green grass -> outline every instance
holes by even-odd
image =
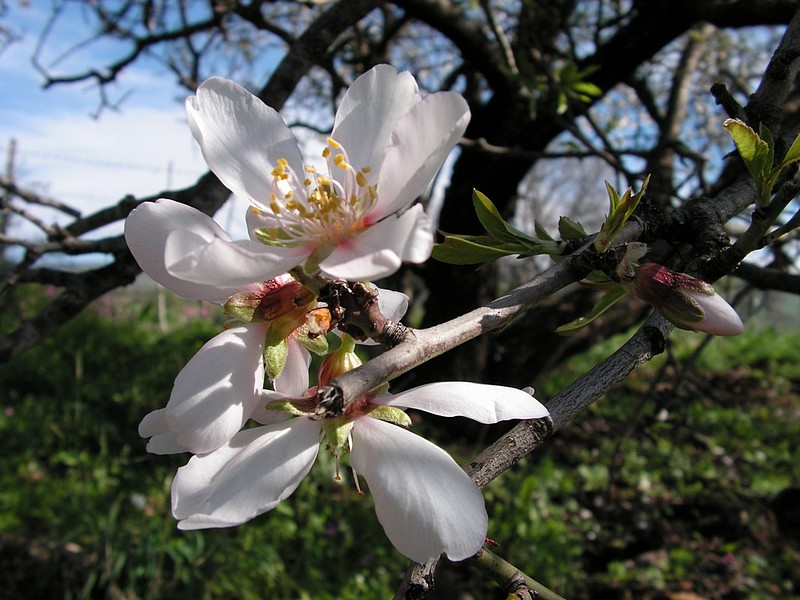
[[[147,455],[135,429],[144,414],[165,404],[176,373],[203,343],[220,330],[220,314],[190,319],[170,314],[171,330],[159,330],[153,305],[126,301],[113,310],[88,311],[37,348],[0,369],[0,434],[4,457],[0,469],[0,597],[251,598],[367,599],[391,597],[408,562],[386,542],[368,496],[358,496],[351,481],[333,482],[333,464],[322,456],[295,494],[276,509],[239,528],[179,533],[169,512],[169,487],[173,473],[187,458]],[[799,597],[800,541],[779,530],[769,502],[784,488],[800,485],[800,461],[795,450],[800,436],[800,366],[800,333],[763,332],[713,342],[687,372],[681,366],[702,338],[678,331],[670,350],[601,400],[541,449],[485,489],[490,518],[489,537],[499,542],[498,554],[568,598],[668,598],[670,593],[692,592],[708,598],[753,599]],[[465,591],[478,598],[501,598],[504,594],[475,570],[462,565],[448,568],[442,573],[443,599]],[[619,337],[575,359],[538,388],[543,400],[619,346]],[[451,439],[453,453],[464,463],[478,448],[455,431],[439,431],[425,421],[414,428],[435,440]],[[683,381],[678,390],[671,384],[678,373]]]

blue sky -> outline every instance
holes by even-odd
[[[109,91],[113,96],[127,95],[119,110],[102,112],[99,118],[92,117],[98,106],[98,90],[85,83],[59,85],[46,90],[42,88],[43,79],[30,62],[50,11],[39,2],[23,8],[14,2],[3,23],[22,36],[0,54],[0,120],[0,150],[4,166],[10,140],[15,139],[17,147],[15,175],[18,184],[62,201],[88,214],[117,201],[126,194],[152,195],[168,187],[178,188],[190,185],[207,169],[186,124],[182,99],[187,93],[174,85],[174,77],[152,64],[133,65]],[[106,46],[91,49],[87,56],[76,55],[57,67],[66,71],[89,61],[108,56],[114,49]],[[55,49],[69,42],[69,31],[87,31],[82,15],[68,15],[67,25],[53,39]],[[44,213],[45,218],[53,218],[53,213]]]

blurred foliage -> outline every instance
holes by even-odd
[[[360,497],[348,476],[339,484],[332,479],[334,467],[324,454],[295,494],[275,510],[235,529],[179,532],[168,510],[171,475],[187,458],[147,455],[136,425],[147,412],[165,405],[174,377],[191,355],[221,328],[221,314],[187,314],[187,305],[171,300],[167,331],[160,329],[155,304],[117,295],[61,329],[57,336],[0,369],[0,433],[4,459],[0,468],[0,597],[104,598],[327,598],[360,599],[389,597],[403,575],[407,561],[388,544],[374,515],[368,493]],[[765,331],[713,342],[695,358],[702,337],[677,331],[668,353],[648,365],[485,491],[490,515],[489,537],[498,542],[497,553],[568,598],[702,598],[751,599],[800,597],[800,503],[775,500],[800,485],[796,443],[799,438],[800,334]],[[439,597],[501,598],[501,592],[466,565],[445,566]],[[614,338],[564,366],[540,387],[537,397],[545,399],[619,345]],[[415,417],[415,431],[446,444],[461,463],[479,450],[474,439],[459,438],[458,429],[441,432],[439,422]]]

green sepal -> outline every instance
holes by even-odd
[[[230,297],[225,303],[223,308],[226,315],[246,323],[264,322],[264,319],[257,315],[256,311],[260,303],[260,299],[255,296],[255,294],[247,292],[240,292]]]
[[[578,318],[557,328],[556,332],[562,335],[571,335],[576,333],[588,325],[604,313],[623,297],[624,297],[626,292],[621,286],[617,285],[616,287],[609,290],[596,302],[589,314]]]
[[[369,411],[369,417],[404,427],[410,427],[412,423],[410,417],[401,409],[396,407],[381,405],[376,405]]]
[[[265,410],[270,411],[281,412],[285,412],[290,414],[294,416],[307,416],[307,413],[301,410],[294,406],[291,402],[285,401],[273,401],[267,405]]]
[[[304,347],[314,354],[322,356],[327,355],[329,348],[329,343],[326,335],[317,335],[313,337],[309,336],[308,328],[304,325],[297,329],[293,334],[294,339]]]
[[[354,421],[346,420],[342,418],[331,418],[327,419],[323,419],[322,424],[325,435],[328,441],[328,446],[333,449],[344,448],[347,446],[349,435],[354,425]]]
[[[288,355],[288,344],[285,338],[270,343],[269,336],[264,351],[265,370],[268,377],[273,380],[279,376],[285,365]]]

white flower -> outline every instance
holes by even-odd
[[[263,357],[266,337],[271,325],[282,316],[296,320],[298,328],[303,322],[303,315],[285,315],[285,310],[279,306],[277,318],[270,322],[251,322],[223,331],[203,346],[178,375],[166,407],[148,414],[139,426],[140,436],[150,438],[147,448],[150,452],[162,454],[186,451],[205,453],[220,447],[239,431],[258,405],[265,374]],[[238,286],[225,286],[188,282],[169,273],[166,266],[166,249],[179,226],[185,251],[191,252],[198,247],[208,247],[216,241],[229,243],[229,238],[214,220],[197,210],[171,200],[162,199],[154,203],[144,203],[130,213],[125,225],[126,240],[139,265],[155,281],[184,297],[220,303],[237,294],[244,292],[255,294],[263,292],[265,286],[280,290],[282,286],[295,282],[287,274],[270,281]],[[274,383],[276,390],[294,389],[308,381],[309,353],[293,335],[287,335],[287,359]],[[379,290],[380,308],[389,319],[400,320],[407,307],[407,296],[387,290]],[[279,298],[278,304],[287,303],[296,310],[291,298]],[[216,260],[212,252],[202,255],[201,260]],[[304,306],[313,306],[315,302],[310,301],[298,307],[304,315]]]
[[[319,269],[326,276],[351,280],[372,280],[392,274],[403,261],[421,263],[429,258],[433,241],[432,225],[420,206],[410,206],[423,193],[465,130],[470,116],[466,101],[454,92],[438,92],[422,98],[412,75],[381,64],[358,78],[346,93],[335,117],[334,127],[324,153],[329,173],[319,173],[304,164],[295,138],[278,113],[235,83],[216,77],[204,82],[186,104],[190,127],[212,172],[234,193],[252,204],[251,234],[262,243],[208,241],[208,248],[198,247],[187,253],[183,233],[175,232],[168,248],[167,269],[172,276],[191,282],[230,286],[273,277],[305,262],[309,273]]]
[[[463,560],[479,552],[487,533],[488,519],[481,493],[475,484],[447,453],[435,445],[397,425],[378,419],[398,412],[386,407],[405,407],[423,410],[442,416],[465,416],[487,424],[508,419],[540,418],[548,414],[547,409],[525,392],[505,387],[459,382],[444,382],[424,386],[393,396],[367,396],[359,400],[334,428],[350,448],[350,462],[355,472],[364,477],[374,498],[377,516],[392,544],[408,558],[421,563],[445,553],[452,560]],[[191,458],[187,465],[179,469],[172,485],[172,509],[181,529],[236,526],[272,509],[294,492],[314,463],[324,431],[331,432],[322,422],[302,415],[270,425],[243,430],[216,451]],[[313,401],[313,389],[292,398],[299,405]],[[265,391],[265,400],[276,401],[291,399],[285,395]],[[342,440],[331,440],[334,447]]]

